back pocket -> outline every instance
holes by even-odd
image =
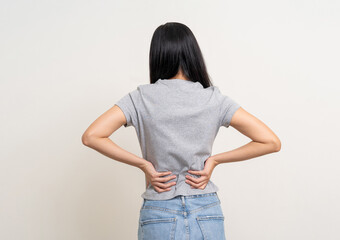
[[[168,240],[172,240],[174,239],[175,231],[177,220],[176,218],[155,218],[151,219],[145,219],[140,221],[142,239],[139,240],[157,240],[161,239]]]
[[[197,216],[196,219],[198,223],[203,236],[203,240],[225,240],[224,218],[224,216],[222,215],[203,215],[201,216]]]

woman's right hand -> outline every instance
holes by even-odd
[[[196,178],[193,177],[189,175],[186,175],[186,180],[185,182],[190,185],[191,185],[191,188],[198,188],[204,190],[209,181],[211,176],[214,169],[218,164],[212,157],[209,157],[205,162],[204,169],[200,171],[190,170],[188,170],[188,173],[196,175],[200,175],[200,177]]]
[[[171,190],[171,186],[175,186],[176,182],[170,182],[165,184],[164,182],[167,182],[171,180],[176,178],[176,176],[174,175],[166,177],[163,177],[172,173],[171,171],[165,172],[157,172],[151,162],[148,162],[142,169],[145,174],[146,182],[146,187],[148,187],[150,183],[151,184],[157,192],[162,192],[169,191]]]

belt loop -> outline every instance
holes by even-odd
[[[185,200],[183,195],[181,195],[182,206],[185,206]]]

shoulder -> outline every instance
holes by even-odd
[[[140,84],[138,85],[128,92],[128,94],[134,95],[138,94],[143,91],[147,90],[147,89],[151,87],[147,86],[151,84]]]
[[[224,93],[224,92],[223,90],[219,90],[221,89],[217,86],[212,86],[213,90],[211,91],[213,91],[215,95],[222,97],[229,97],[229,94]]]
[[[148,83],[146,84],[141,84],[137,85],[137,86],[133,92],[141,94],[153,93],[153,92],[161,90],[162,87],[165,87],[160,84],[156,84],[154,83],[152,84]]]
[[[223,104],[229,104],[234,102],[233,96],[232,98],[229,94],[225,94],[223,91],[222,92],[218,86],[212,86],[212,96],[213,94],[215,99],[218,103]]]
[[[222,100],[225,96],[221,91],[219,87],[217,86],[212,86],[206,89],[209,90],[210,90],[212,95],[213,95],[215,99],[220,100]]]
[[[218,86],[211,86],[211,90],[214,94],[219,95],[223,95],[223,94]]]
[[[147,95],[153,94],[156,90],[157,91],[160,86],[156,86],[156,84],[140,84],[135,87],[135,88],[128,92],[128,96],[129,94],[131,98],[135,99],[139,99],[146,96]]]

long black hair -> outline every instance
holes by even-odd
[[[150,84],[154,83],[159,79],[169,79],[174,77],[181,70],[183,75],[189,80],[195,82],[199,82],[206,88],[213,85],[207,72],[203,56],[197,41],[191,30],[184,24],[176,22],[167,22],[167,23],[159,26],[153,34],[150,47],[149,58]]]

